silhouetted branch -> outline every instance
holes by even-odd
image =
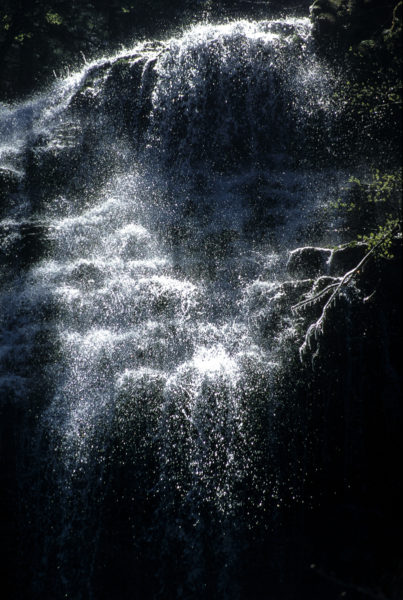
[[[304,341],[300,349],[300,357],[302,358],[307,349],[311,347],[312,335],[316,338],[319,333],[323,333],[323,327],[327,313],[343,286],[347,285],[350,281],[360,270],[381,245],[385,242],[386,239],[392,235],[397,228],[395,228],[386,232],[375,245],[370,248],[370,249],[356,266],[341,277],[338,283],[331,284],[319,293],[292,306],[290,310],[295,311],[310,305],[320,299],[335,286],[334,290],[324,305],[320,316],[316,321],[310,325],[306,333]]]

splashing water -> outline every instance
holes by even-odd
[[[277,508],[284,500],[273,448],[279,441],[277,430],[278,391],[276,387],[286,348],[295,337],[295,324],[280,299],[287,248],[309,236],[308,223],[322,224],[321,208],[337,191],[339,175],[329,169],[326,175],[301,162],[305,148],[321,144],[332,116],[331,77],[314,59],[307,19],[195,26],[181,37],[158,43],[145,42],[110,58],[98,60],[29,102],[13,107],[1,107],[1,166],[15,175],[16,187],[8,199],[1,227],[5,249],[2,303],[1,389],[16,402],[26,402],[35,424],[29,469],[31,545],[35,549],[32,597],[102,598],[96,580],[112,581],[119,598],[131,598],[134,589],[143,590],[141,597],[186,598],[216,597],[236,599],[241,592],[236,573],[242,553],[242,531],[259,530],[264,522],[275,522]],[[116,576],[102,574],[103,564],[114,564],[113,547],[121,561]]]

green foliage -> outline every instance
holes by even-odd
[[[2,28],[6,31],[8,31],[10,27],[10,16],[6,14],[4,14],[1,19],[1,28]]]
[[[402,169],[399,168],[391,172],[382,172],[378,169],[373,170],[370,181],[362,181],[356,177],[350,177],[344,191],[345,195],[330,205],[330,209],[338,216],[343,216],[345,230],[349,236],[354,236],[354,240],[350,240],[349,244],[353,245],[359,242],[364,242],[368,244],[369,250],[377,246],[376,255],[386,258],[393,258],[391,250],[393,238],[401,226],[402,196]]]
[[[381,173],[379,169],[375,169],[373,173],[373,179],[369,187],[368,194],[368,202],[380,203],[380,202],[388,204],[396,205],[396,200],[401,200],[401,180],[402,170],[400,169],[393,173]],[[399,204],[398,208],[401,208]]]
[[[368,204],[378,204],[382,203],[388,206],[390,210],[400,211],[401,203],[402,169],[399,168],[394,171],[389,173],[382,172],[378,169],[373,169],[370,182],[365,182],[354,176],[349,177],[348,184],[345,188],[347,196],[343,201],[340,197],[337,201],[331,203],[331,207],[337,209],[343,209],[349,212],[364,212]]]
[[[358,235],[358,238],[367,244],[369,250],[376,248],[375,253],[376,256],[388,259],[394,258],[394,255],[392,251],[392,246],[394,235],[400,228],[400,221],[397,219],[388,218],[384,225],[380,225],[376,230],[367,235]]]
[[[15,36],[14,37],[14,41],[20,44],[24,42],[24,40],[29,39],[32,37],[32,33],[30,32],[26,33],[21,33]]]
[[[349,111],[354,112],[356,116],[360,116],[365,115],[366,117],[373,116],[381,120],[385,117],[392,107],[389,105],[394,104],[401,108],[402,100],[402,82],[397,79],[393,81],[386,79],[386,73],[378,74],[379,78],[374,76],[370,81],[347,81],[334,93],[339,102],[348,105]]]
[[[59,14],[55,12],[50,11],[46,13],[45,17],[47,22],[53,25],[61,25],[63,22],[63,18]]]

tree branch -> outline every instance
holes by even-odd
[[[299,350],[301,361],[307,349],[311,347],[312,334],[316,338],[319,333],[323,331],[323,327],[326,315],[329,309],[339,293],[342,287],[346,285],[353,277],[366,263],[375,252],[384,242],[386,238],[394,233],[397,227],[386,232],[378,242],[370,249],[356,266],[342,276],[339,283],[331,284],[314,296],[296,304],[291,307],[292,312],[301,308],[306,307],[322,297],[334,287],[336,287],[324,305],[320,316],[317,321],[311,324],[306,332],[305,339]]]

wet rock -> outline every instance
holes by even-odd
[[[381,48],[381,40],[384,27],[390,24],[392,28],[386,32],[394,30],[395,16],[398,12],[395,0],[385,0],[381,2],[374,0],[367,0],[363,2],[347,2],[343,0],[315,0],[310,8],[310,14],[313,25],[313,35],[318,45],[325,53],[336,48],[347,50],[351,46],[359,48],[361,44],[363,51]],[[385,24],[380,28],[379,23]]]
[[[0,223],[0,234],[1,264],[18,265],[24,267],[28,266],[40,258],[43,254],[47,246],[47,228],[43,223],[35,221],[18,222],[8,220]]]
[[[147,56],[135,59],[132,57],[121,58],[113,64],[106,79],[102,93],[103,108],[105,112],[111,119],[116,129],[125,132],[129,131],[135,133],[145,116],[144,111],[148,114],[151,109],[150,99],[146,93],[143,99],[142,84],[143,74],[147,60]],[[143,106],[143,102],[147,107]]]
[[[207,256],[213,256],[217,258],[222,258],[226,256],[231,253],[232,245],[234,241],[238,238],[238,232],[231,230],[222,230],[224,231],[215,232],[211,233],[204,238],[202,246]]]
[[[0,216],[6,207],[9,199],[11,195],[17,193],[20,182],[20,175],[15,171],[11,169],[0,167]]]
[[[313,279],[305,279],[301,280],[291,281],[286,281],[282,284],[282,288],[286,296],[289,303],[294,303],[300,300],[302,296],[308,292],[312,287],[313,283]]]
[[[175,247],[187,242],[191,237],[192,232],[189,226],[178,224],[174,224],[166,227],[165,236],[168,242],[171,246]]]
[[[83,286],[88,287],[97,285],[101,285],[103,281],[103,275],[101,271],[97,266],[92,263],[88,262],[82,262],[73,269],[71,276],[74,282]]]
[[[19,175],[16,171],[4,167],[0,167],[0,198],[4,197],[10,193],[14,193],[18,190],[18,186],[20,179]]]
[[[340,276],[357,266],[368,250],[367,244],[361,243],[353,246],[349,246],[335,250],[331,256],[329,264],[329,275],[334,276]]]
[[[300,300],[311,288],[313,284],[313,279],[300,280],[271,283],[266,281],[256,281],[249,287],[247,295],[247,310],[253,323],[254,334],[258,336],[260,340],[268,340],[281,331],[289,326],[288,322],[291,306]]]
[[[135,138],[142,131],[148,122],[148,117],[151,110],[151,102],[150,87],[152,83],[152,68],[157,58],[147,53],[143,55],[135,53],[94,67],[89,70],[81,86],[71,99],[70,106],[86,123],[87,110],[96,111],[114,126],[117,132],[131,131]],[[146,50],[151,52],[156,50],[151,47]]]
[[[316,0],[310,9],[311,17],[314,24],[314,32],[317,37],[334,35],[337,30],[338,23],[337,18],[338,3],[331,0]]]
[[[150,233],[144,228],[140,226],[128,226],[120,231],[120,246],[118,250],[118,254],[123,257],[136,260],[145,258],[150,252],[152,248],[152,239]]]
[[[310,278],[315,277],[321,273],[323,274],[327,272],[328,268],[328,263],[332,252],[330,249],[307,246],[305,247],[296,249],[291,252],[287,264],[287,273],[292,276]]]
[[[108,61],[102,65],[98,65],[91,68],[87,73],[83,83],[72,97],[69,105],[74,109],[85,111],[96,107],[100,87],[99,85],[107,75],[111,67],[111,63]]]
[[[30,363],[34,369],[39,365],[43,365],[48,363],[52,363],[56,364],[61,357],[61,353],[60,340],[56,334],[53,326],[45,322],[32,338],[33,345],[33,349]]]
[[[73,185],[77,178],[82,160],[80,154],[80,143],[73,140],[73,131],[67,122],[63,127],[59,126],[59,131],[54,133],[56,139],[52,140],[50,136],[42,135],[38,136],[33,144],[26,153],[26,186],[29,190],[31,202],[35,208],[41,209],[50,195],[61,194],[67,185]]]

